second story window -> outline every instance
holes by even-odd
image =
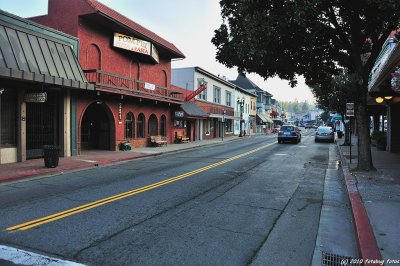
[[[231,106],[232,102],[231,103],[232,96],[231,92],[226,91],[226,104],[227,106]]]
[[[207,87],[206,89],[202,91],[202,92],[197,95],[197,99],[206,100],[207,100]],[[199,89],[202,84],[203,80],[202,79],[198,79],[197,84],[197,88],[195,88],[195,90]],[[207,86],[207,82],[204,81],[204,82]]]
[[[215,86],[213,87],[214,95],[214,103],[216,103],[220,104],[221,102],[221,88]]]

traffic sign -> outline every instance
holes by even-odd
[[[354,116],[354,103],[346,103],[346,115],[349,116]]]

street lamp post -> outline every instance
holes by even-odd
[[[243,109],[245,101],[245,100],[243,97],[240,101],[240,99],[237,100],[237,103],[240,107],[240,130],[239,137],[243,137],[242,127],[243,115]]]

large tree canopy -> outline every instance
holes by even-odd
[[[289,80],[291,84],[296,85],[296,75],[304,75],[307,84],[312,87],[326,86],[327,80],[331,80],[333,76],[338,75],[345,69],[352,75],[357,93],[356,101],[357,123],[359,135],[359,168],[367,170],[372,168],[372,163],[368,135],[369,124],[366,109],[366,102],[368,78],[370,72],[385,40],[393,30],[397,29],[400,16],[400,0],[220,0],[224,22],[216,31],[212,42],[217,48],[217,60],[229,67],[237,66],[240,71],[251,73],[255,72],[265,78],[276,76]]]

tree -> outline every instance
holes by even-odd
[[[240,71],[249,73],[253,72],[257,73],[266,79],[275,76],[288,80],[293,87],[297,83],[297,75],[304,75],[308,86],[322,86],[334,76],[340,74],[345,68],[352,77],[357,94],[354,102],[357,122],[358,140],[358,170],[373,170],[369,136],[369,127],[366,104],[368,77],[384,42],[391,32],[397,28],[400,17],[400,1],[396,0],[308,0],[220,0],[221,13],[224,20],[220,28],[216,30],[212,42],[217,48],[217,60],[229,67],[237,66]]]
[[[304,112],[309,111],[309,103],[308,105],[307,101],[304,101],[301,106],[301,111]]]
[[[342,114],[342,118],[344,123],[344,116],[346,112],[346,102],[356,102],[358,96],[356,84],[354,76],[350,74],[347,70],[344,70],[337,75],[329,78],[321,83],[323,84],[310,87],[315,97],[321,108]],[[349,136],[346,131],[344,145],[350,145]],[[345,128],[347,132],[350,128]]]
[[[325,111],[322,112],[320,116],[321,120],[325,122],[326,123],[328,122],[329,118],[329,112],[325,110]]]

